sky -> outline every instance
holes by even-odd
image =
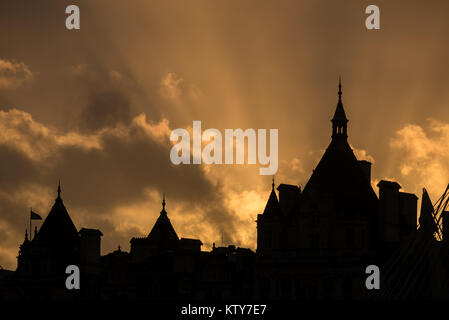
[[[168,214],[179,236],[202,239],[204,251],[210,249],[213,243],[256,248],[256,215],[262,213],[271,189],[271,176],[259,176],[259,165],[173,165],[170,160],[170,132],[177,128],[191,129],[194,120],[201,120],[203,128],[279,129],[279,169],[275,178],[276,184],[284,183],[304,186],[330,141],[332,116],[337,103],[338,77],[342,77],[344,107],[349,120],[349,141],[357,157],[373,162],[372,185],[383,179],[397,180],[406,192],[416,193],[420,197],[424,186],[435,202],[449,181],[449,41],[449,1],[345,1],[257,0],[79,1],[44,1],[0,0],[0,267],[15,269],[19,246],[23,241],[31,207],[45,218],[53,204],[59,179],[62,185],[62,197],[76,227],[99,228],[103,233],[101,253],[105,254],[119,247],[128,251],[130,238],[147,236],[160,212],[162,193],[166,194]],[[81,30],[67,30],[65,8],[69,4],[80,6]],[[380,8],[380,30],[367,30],[365,8],[374,3]]]

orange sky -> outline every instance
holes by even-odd
[[[399,180],[405,191],[419,193],[424,186],[430,191],[432,199],[437,199],[449,181],[449,93],[447,89],[449,82],[449,2],[442,1],[375,1],[381,11],[381,31],[366,31],[364,22],[366,6],[373,3],[362,1],[202,1],[73,1],[81,9],[81,31],[65,30],[65,2],[6,0],[0,6],[0,266],[15,269],[18,248],[28,224],[29,207],[46,217],[56,195],[57,180],[61,177],[64,201],[77,227],[100,228],[103,232],[103,254],[118,247],[128,248],[130,237],[147,235],[160,211],[162,192],[167,193],[167,211],[179,236],[200,238],[208,249],[215,240],[255,248],[255,217],[262,211],[271,187],[271,177],[259,176],[259,166],[173,166],[169,157],[171,129],[191,127],[193,120],[201,120],[204,128],[279,128],[279,169],[276,182],[304,185],[330,140],[330,119],[336,107],[338,75],[343,77],[343,100],[349,120],[349,140],[358,157],[373,161],[373,184],[384,178]]]

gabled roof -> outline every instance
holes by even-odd
[[[58,196],[48,215],[42,225],[39,231],[33,241],[40,242],[45,242],[51,245],[58,246],[73,245],[80,239],[76,228],[72,221],[60,196],[60,189],[58,186]]]

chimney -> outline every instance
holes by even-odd
[[[96,229],[92,229],[82,228],[79,232],[81,237],[80,244],[80,253],[81,263],[87,265],[91,265],[100,263],[101,236],[103,235],[101,231]]]
[[[399,225],[399,218],[400,204],[399,189],[402,187],[396,182],[383,180],[378,183],[379,191],[379,230],[380,240],[386,242],[396,242],[400,240]]]
[[[300,194],[300,189],[298,186],[285,184],[280,184],[278,188],[277,189],[279,192],[279,201],[282,212],[286,215],[290,214],[290,212],[297,208],[297,206]]]
[[[368,179],[369,183],[371,183],[371,162],[364,160],[359,160],[358,162],[366,178]]]

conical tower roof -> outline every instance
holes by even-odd
[[[341,82],[339,85],[339,99],[332,123],[333,127],[333,131],[332,140],[310,178],[303,191],[302,196],[304,204],[308,203],[310,208],[316,207],[317,203],[323,200],[320,198],[324,195],[332,196],[337,203],[340,211],[360,211],[360,206],[366,206],[367,202],[376,201],[377,197],[350,146],[347,141],[346,126],[347,120],[341,99]],[[339,130],[335,130],[338,126]]]
[[[269,198],[267,202],[264,210],[263,215],[267,217],[278,217],[281,213],[280,205],[276,194],[275,189],[274,179],[273,178],[272,189]]]
[[[73,245],[78,241],[79,237],[77,230],[70,217],[65,206],[64,206],[62,198],[60,196],[61,190],[59,184],[58,189],[58,196],[48,215],[42,225],[39,231],[33,240],[39,242],[45,242],[50,244],[59,246],[64,245]]]
[[[165,209],[165,194],[164,196],[162,204],[163,207],[157,220],[149,234],[148,239],[153,242],[158,243],[170,241],[178,241],[179,239],[175,230],[172,225]]]
[[[340,77],[339,82],[339,86],[338,97],[339,95],[337,106],[333,117],[331,121],[334,122],[336,122],[347,123],[348,121],[343,105],[342,100],[341,79]]]

